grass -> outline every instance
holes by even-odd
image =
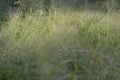
[[[36,14],[34,15],[30,14],[26,14],[26,18],[21,18],[20,16],[16,14],[11,17],[8,21],[1,25],[0,24],[1,29],[0,34],[0,80],[80,80],[119,80],[120,78],[120,71],[119,67],[120,59],[119,60],[120,54],[120,18],[119,13],[112,13],[106,14],[98,12],[82,11],[81,12],[77,11],[69,11],[65,12],[59,11],[54,11],[56,12],[51,12],[47,17],[43,14]]]

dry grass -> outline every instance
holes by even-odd
[[[1,25],[2,29],[0,33],[0,80],[79,80],[76,78],[78,78],[82,80],[119,80],[120,78],[120,71],[119,67],[120,59],[119,60],[120,54],[120,18],[119,13],[115,13],[105,14],[97,12],[83,11],[82,12],[76,11],[72,12],[68,10],[67,12],[62,11],[58,11],[52,12],[47,16],[46,16],[42,14],[37,14],[36,16],[30,15],[32,14],[27,14],[25,18],[21,18],[20,16],[16,15],[10,18],[10,20],[3,25]]]

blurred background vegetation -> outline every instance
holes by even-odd
[[[27,12],[31,13],[39,10],[43,10],[47,12],[51,10],[60,9],[65,9],[63,10],[67,9],[80,10],[91,10],[98,11],[106,13],[110,11],[119,11],[120,5],[120,1],[118,0],[33,0],[35,1],[31,0],[0,0],[0,12],[1,10],[0,16],[0,20],[6,20],[6,17],[8,17],[9,13],[14,13],[12,12],[18,11],[22,13],[26,13]]]
[[[33,0],[35,1],[31,0],[1,0],[0,3],[1,3],[0,7],[4,10],[5,8],[8,9],[10,7],[20,7],[24,8],[23,7],[27,9],[31,9],[31,8],[36,10],[37,9],[45,8],[45,5],[47,8],[47,5],[50,9],[49,5],[50,6],[53,8],[73,8],[79,10],[87,9],[90,10],[98,10],[105,11],[105,12],[109,10],[110,9],[119,10],[120,6],[120,1],[118,0]]]
[[[120,0],[0,0],[0,80],[120,80],[120,17],[119,13],[120,7]]]
[[[65,11],[65,9],[82,10],[93,10],[98,11],[105,12],[105,13],[113,10],[115,11],[119,11],[120,5],[120,1],[118,0],[33,0],[35,1],[31,0],[0,0],[0,12],[1,10],[0,16],[0,20],[6,20],[6,17],[8,17],[9,13],[16,11],[23,12],[35,12],[37,10],[43,10],[47,12],[50,10],[60,9],[64,9]]]

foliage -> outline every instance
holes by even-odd
[[[119,4],[119,0],[61,0],[6,0],[0,0],[0,58],[0,80],[120,80],[120,71],[119,67],[120,59],[119,60],[120,54],[120,25]]]
[[[86,80],[98,80],[96,79],[105,80],[119,80],[120,78],[120,71],[119,67],[120,59],[119,60],[120,54],[120,34],[119,30],[120,22],[119,17],[120,19],[119,13],[112,13],[106,14],[98,12],[85,11],[81,12],[77,11],[61,11],[57,10],[59,11],[50,12],[47,16],[41,13],[33,15],[34,14],[26,14],[25,18],[23,18],[19,15],[15,14],[4,24],[1,25],[2,29],[0,32],[0,80],[56,80],[79,80],[77,79]]]
[[[104,12],[110,9],[114,9],[119,10],[120,4],[119,6],[120,2],[119,0],[33,0],[35,1],[31,0],[1,0],[0,2],[3,3],[4,1],[4,5],[9,5],[9,6],[26,8],[26,10],[31,10],[31,8],[34,12],[37,8],[38,11],[38,9],[42,9],[42,8],[46,10],[46,8],[52,9],[49,7],[55,8],[53,9],[58,8],[67,8],[65,7],[70,8],[72,8],[77,9],[75,8],[80,9],[84,9],[97,10],[104,11]]]

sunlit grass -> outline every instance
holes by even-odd
[[[0,33],[0,80],[73,80],[78,78],[82,80],[115,80],[119,80],[120,78],[120,71],[119,66],[120,58],[119,60],[120,54],[120,19],[119,13],[114,13],[106,14],[98,12],[83,11],[81,12],[77,11],[73,12],[69,11],[66,12],[62,11],[54,11],[49,14],[50,15],[40,14],[26,14],[26,18],[22,18],[18,15],[14,15],[14,16],[10,18],[10,20],[3,25],[1,25],[2,29]]]

